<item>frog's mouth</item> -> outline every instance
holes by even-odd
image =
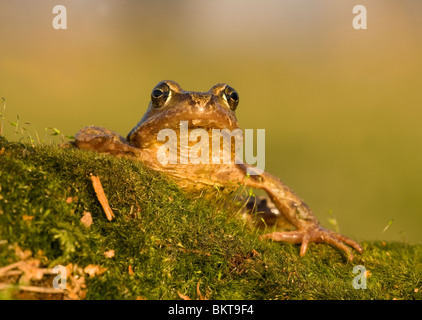
[[[189,131],[196,129],[203,129],[209,131],[213,129],[218,129],[222,130],[224,129],[233,130],[239,128],[237,120],[233,112],[222,107],[216,107],[208,108],[201,106],[190,106],[190,108],[185,108],[181,110],[178,108],[174,108],[167,110],[155,115],[143,123],[143,126],[151,130],[151,134],[156,133],[163,129],[171,129],[176,130],[180,129],[180,124],[183,120],[188,122]]]

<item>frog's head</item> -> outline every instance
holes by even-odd
[[[156,135],[159,130],[166,128],[178,130],[180,126],[180,121],[188,121],[189,129],[201,128],[206,130],[217,129],[227,129],[231,130],[239,128],[235,113],[239,100],[239,95],[233,88],[224,83],[217,84],[211,88],[208,92],[200,92],[184,91],[175,81],[165,80],[157,84],[152,91],[149,106],[145,114],[140,121],[128,135],[128,141],[139,147],[145,146],[152,139],[156,139]]]

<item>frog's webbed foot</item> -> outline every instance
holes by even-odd
[[[287,232],[275,232],[267,234],[261,236],[260,239],[271,239],[275,241],[290,242],[288,243],[299,244],[301,243],[300,256],[304,256],[307,250],[309,243],[313,242],[316,243],[326,243],[345,251],[349,260],[353,259],[352,251],[349,245],[360,253],[362,253],[363,249],[359,243],[340,234],[323,228],[319,225],[313,225],[306,228]]]

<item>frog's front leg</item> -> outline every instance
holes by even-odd
[[[120,155],[139,156],[140,150],[132,145],[124,138],[115,132],[105,128],[94,126],[90,126],[83,128],[75,135],[75,139],[74,143],[78,148],[82,149],[86,149],[94,151],[101,153],[106,153],[118,156]]]
[[[275,232],[263,235],[260,239],[271,239],[276,241],[280,241],[301,244],[300,255],[302,256],[306,253],[309,243],[314,242],[323,242],[334,246],[345,251],[349,259],[353,258],[350,247],[348,245],[354,248],[362,254],[363,248],[355,241],[335,232],[326,229],[321,226],[310,208],[289,188],[278,178],[265,172],[260,175],[256,175],[246,176],[246,170],[248,167],[244,165],[238,165],[236,172],[231,178],[249,187],[265,190],[281,214],[286,218],[288,222],[295,226],[297,230],[284,232]]]

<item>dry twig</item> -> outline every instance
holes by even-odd
[[[56,293],[62,294],[66,293],[65,290],[61,289],[42,287],[31,286],[19,285],[18,286],[6,283],[0,283],[0,290],[15,289],[26,291],[41,293],[57,294]]]
[[[110,221],[114,218],[114,214],[110,207],[106,196],[103,189],[100,179],[91,173],[90,176],[92,183],[98,199],[106,215],[108,220]]]

